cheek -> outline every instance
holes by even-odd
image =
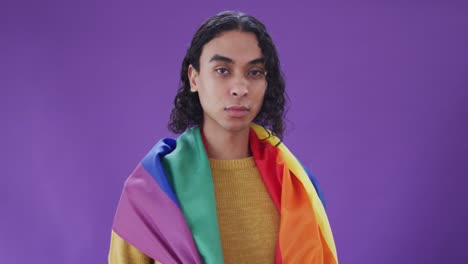
[[[255,89],[253,94],[252,95],[253,98],[255,98],[255,100],[259,101],[260,105],[262,103],[266,92],[266,86],[262,86],[264,87],[260,87],[257,89]]]
[[[213,103],[211,98],[210,97],[210,92],[205,90],[200,90],[199,93],[199,99],[203,109],[205,109],[205,110],[210,107]]]
[[[206,85],[206,82],[205,85],[198,91],[199,95],[199,98],[201,105],[205,112],[210,110],[208,109],[214,109],[218,108],[218,105],[221,104],[222,98],[220,91],[211,85]]]
[[[208,101],[213,104],[218,104],[222,101],[228,96],[229,96],[229,89],[226,88],[229,86],[227,86],[225,81],[221,80],[215,80],[211,79],[204,82],[204,85],[200,92],[202,96],[207,100],[204,101]]]

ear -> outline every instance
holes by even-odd
[[[198,88],[197,83],[199,74],[198,73],[196,69],[190,64],[188,68],[188,76],[190,83],[191,89],[190,87],[191,92],[197,92],[198,90]]]

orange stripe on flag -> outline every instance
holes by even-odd
[[[324,259],[323,248],[323,243],[319,233],[319,227],[312,209],[308,196],[299,180],[283,165],[283,175],[281,203],[281,215],[279,240],[281,252],[284,263],[323,263]],[[282,155],[278,155],[277,164],[285,164]]]

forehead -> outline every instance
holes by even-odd
[[[254,33],[237,31],[228,31],[222,33],[204,45],[200,59],[200,63],[203,64],[209,63],[209,60],[215,55],[221,55],[232,59],[236,63],[243,64],[255,59],[262,57],[262,53],[258,43],[257,37]]]

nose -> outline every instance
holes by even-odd
[[[237,78],[234,82],[231,87],[231,95],[237,97],[242,97],[247,95],[248,93],[248,80],[244,79],[246,78],[240,77],[242,78]]]

